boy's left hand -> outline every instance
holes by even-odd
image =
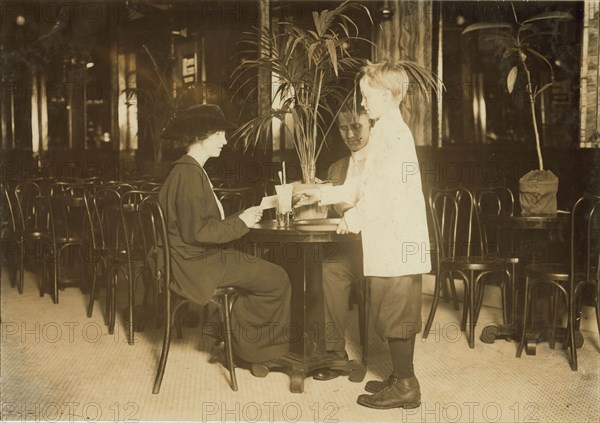
[[[346,222],[344,218],[342,218],[339,224],[336,229],[336,233],[339,234],[346,234],[350,233]]]

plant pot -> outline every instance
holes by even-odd
[[[520,178],[519,183],[519,196],[521,208],[521,214],[524,216],[537,215],[556,215],[557,211],[558,178],[551,171],[545,170],[532,170]]]
[[[323,219],[328,217],[329,206],[319,206],[317,203],[312,205],[304,206],[294,208],[293,216],[295,220]],[[303,180],[303,183],[308,184],[313,184],[317,183],[316,172],[316,166],[313,162],[308,164],[301,164]]]
[[[295,220],[322,219],[327,218],[329,206],[320,206],[317,204],[312,204],[314,205],[303,206],[295,208],[293,214]]]

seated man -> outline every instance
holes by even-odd
[[[362,261],[362,249],[360,243],[339,243],[335,256],[328,257],[323,264],[322,270],[323,274],[324,308],[326,347],[327,351],[336,353],[342,357],[346,357],[345,348],[345,325],[352,285],[360,282],[363,276]],[[366,112],[360,109],[355,113],[348,109],[344,109],[338,116],[337,122],[342,139],[350,151],[350,155],[335,162],[329,167],[327,177],[335,185],[342,185],[347,178],[359,177],[363,168],[367,152],[371,123]],[[339,372],[329,369],[322,369],[313,377],[318,380],[327,380],[338,376]],[[342,203],[333,205],[333,213],[341,217],[347,209],[353,207],[349,204]]]

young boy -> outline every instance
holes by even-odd
[[[408,76],[401,63],[380,62],[367,64],[359,73],[362,105],[375,123],[371,131],[369,151],[361,178],[350,178],[342,186],[295,186],[296,192],[302,195],[299,205],[319,202],[323,205],[343,202],[352,203],[354,207],[346,211],[337,229],[337,233],[360,232],[362,237],[364,274],[368,277],[371,291],[371,315],[374,319],[376,331],[389,345],[393,371],[387,381],[369,381],[364,388],[373,395],[359,395],[357,402],[366,407],[383,409],[396,407],[411,408],[419,407],[421,401],[420,388],[412,366],[416,334],[421,330],[421,275],[430,271],[430,252],[425,203],[413,136],[401,115],[399,106],[408,88]]]

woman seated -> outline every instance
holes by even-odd
[[[163,132],[163,137],[177,139],[185,145],[187,153],[175,162],[159,194],[159,201],[164,211],[171,248],[172,289],[182,296],[202,305],[207,304],[218,286],[231,286],[242,288],[232,310],[234,352],[241,359],[251,363],[267,361],[288,353],[288,339],[284,335],[290,320],[290,285],[288,275],[281,267],[241,251],[228,248],[224,245],[248,233],[250,227],[261,219],[262,211],[259,206],[249,208],[240,213],[226,217],[221,204],[212,190],[212,185],[203,167],[209,158],[218,157],[226,144],[225,131],[236,126],[226,120],[220,108],[215,105],[196,105],[176,114],[171,118]]]

